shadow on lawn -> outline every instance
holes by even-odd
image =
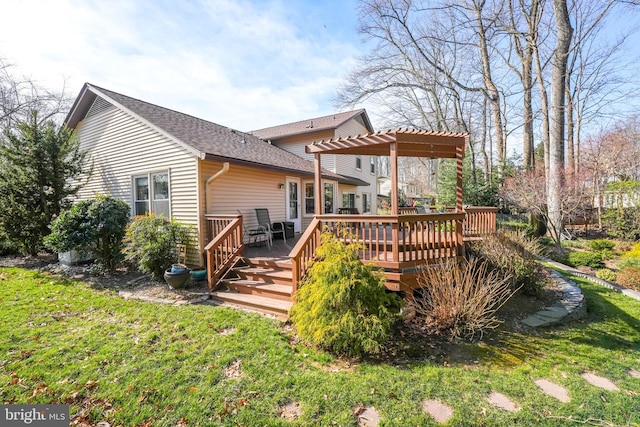
[[[572,279],[581,283],[581,287],[586,298],[588,315],[586,319],[568,325],[576,329],[576,336],[571,338],[573,342],[586,345],[595,346],[609,350],[631,349],[640,350],[640,340],[637,335],[640,330],[640,318],[634,316],[612,302],[606,297],[616,293],[608,289],[585,283],[578,278],[573,277]],[[635,301],[629,300],[630,305]]]

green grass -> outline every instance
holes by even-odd
[[[566,326],[530,334],[498,331],[482,343],[448,345],[446,355],[437,355],[427,342],[406,341],[396,357],[390,355],[383,361],[365,361],[335,372],[332,366],[343,366],[345,362],[295,343],[279,323],[254,315],[214,306],[170,306],[122,300],[112,293],[22,269],[0,269],[0,398],[3,403],[70,403],[72,416],[94,424],[104,420],[115,426],[230,425],[329,425],[356,426],[353,410],[361,404],[375,406],[381,417],[381,426],[434,425],[433,421],[421,411],[421,400],[434,397],[448,403],[456,411],[450,425],[522,426],[527,425],[571,425],[588,420],[605,425],[640,425],[640,380],[627,375],[628,368],[640,369],[640,303],[576,278],[588,298],[589,318]],[[545,378],[568,388],[572,402],[562,403],[540,392],[532,381]],[[523,408],[518,413],[508,413],[492,407],[485,399],[492,390],[507,394]],[[620,387],[620,392],[603,391],[586,383],[579,375],[587,371],[608,377]],[[280,408],[290,402],[300,402],[302,416],[292,423],[279,417]],[[224,369],[239,360],[241,375],[237,378],[225,378]],[[220,333],[233,327],[235,333]]]

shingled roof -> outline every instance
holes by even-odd
[[[275,140],[282,137],[305,134],[324,130],[335,129],[352,119],[361,119],[364,126],[372,133],[373,130],[365,109],[363,109],[333,114],[325,116],[308,119],[286,124],[251,131],[251,133],[265,140]]]
[[[313,176],[314,172],[313,163],[278,147],[270,144],[255,136],[182,113],[126,96],[85,82],[84,87],[75,102],[65,121],[69,127],[75,128],[80,120],[82,120],[98,95],[102,98],[140,120],[150,125],[185,147],[201,158],[240,164]],[[346,184],[357,185],[369,185],[365,182],[356,178],[344,176],[328,171],[323,171],[323,176]]]

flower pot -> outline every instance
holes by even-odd
[[[191,274],[192,280],[197,281],[201,281],[206,280],[206,274],[207,272],[205,268],[198,268],[191,270]]]
[[[165,270],[164,277],[165,280],[171,288],[177,289],[186,287],[187,282],[191,276],[188,268],[178,272],[172,272],[172,268],[168,268],[170,269]]]

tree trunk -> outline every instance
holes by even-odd
[[[566,127],[567,137],[567,163],[566,161],[567,174],[570,179],[572,178],[575,172],[575,156],[576,150],[574,142],[575,128],[574,123],[574,105],[570,87],[570,82],[568,78],[566,84],[566,115],[567,123]]]
[[[550,128],[549,139],[549,165],[547,187],[547,198],[549,225],[552,236],[558,246],[560,245],[560,236],[563,226],[561,199],[561,192],[563,181],[564,159],[564,132],[565,102],[564,98],[566,86],[567,61],[572,35],[572,30],[566,0],[554,0],[553,5],[557,36],[556,47],[553,57],[552,68]]]

